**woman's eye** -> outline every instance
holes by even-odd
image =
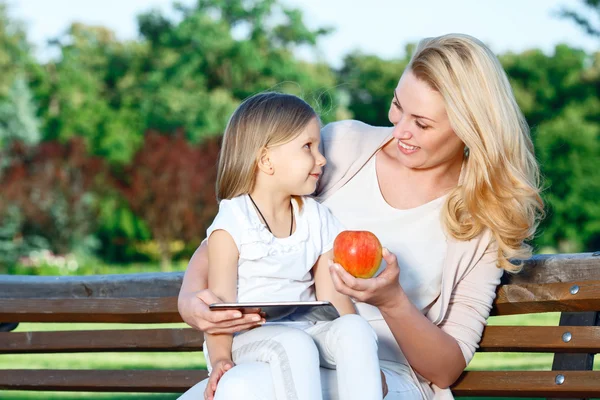
[[[429,126],[424,125],[419,122],[420,121],[415,121],[415,123],[419,128],[424,130],[429,128]]]
[[[302,147],[310,149],[311,148],[311,144],[309,143],[307,143]]]
[[[393,104],[397,109],[401,109],[400,104],[395,100],[394,99]]]

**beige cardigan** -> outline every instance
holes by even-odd
[[[496,288],[504,271],[497,267],[497,248],[492,239],[490,230],[469,241],[460,241],[449,237],[442,275],[441,294],[425,316],[435,324],[457,340],[467,364],[471,361],[477,347],[494,299]],[[324,169],[324,173],[317,188],[316,194],[319,200],[323,201],[353,178],[356,174],[379,149],[391,139],[391,127],[374,127],[358,121],[349,120],[329,124],[321,130],[321,149],[328,162]],[[451,390],[438,388],[413,371],[413,378],[419,382],[424,398],[452,398]]]

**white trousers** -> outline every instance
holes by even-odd
[[[300,329],[287,325],[268,325],[247,331],[234,337],[232,349],[232,357],[236,367],[225,373],[218,384],[214,400],[256,399],[275,400],[315,400],[333,397],[325,394],[334,390],[338,400],[382,400],[382,389],[379,362],[377,354],[377,336],[367,321],[355,314],[349,314],[330,322],[322,322],[304,329]],[[327,382],[327,390],[323,389],[321,366],[335,374],[334,384],[335,388],[330,388],[331,382]],[[203,398],[195,387],[180,398]],[[260,382],[255,378],[257,371],[261,375]],[[207,364],[210,365],[210,357],[207,353]]]
[[[221,399],[225,398],[231,400],[276,400],[274,386],[269,365],[261,362],[255,362],[238,365],[231,369],[222,377],[217,390]],[[388,370],[383,369],[388,387],[388,393],[384,400],[413,400],[422,399],[420,391],[408,376],[404,376]],[[337,387],[337,375],[335,370],[321,368],[320,372],[322,388],[322,399],[327,400],[341,400]],[[203,400],[206,386],[208,379],[205,379],[191,388],[181,396],[179,400]]]

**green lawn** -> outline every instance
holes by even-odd
[[[19,369],[137,369],[168,368],[182,369],[205,368],[205,361],[202,353],[92,353],[90,354],[45,354],[23,355],[0,355],[0,369],[14,368]],[[477,353],[468,369],[477,370],[493,369],[500,370],[551,370],[552,354]],[[98,400],[105,399],[115,400],[126,399],[177,399],[177,394],[116,394],[37,392],[5,391],[0,393],[0,399],[94,399]],[[110,329],[121,328],[136,329],[146,325],[106,324],[62,324],[24,323],[19,326],[17,331],[64,330],[73,329]],[[558,325],[559,313],[549,313],[536,315],[497,317],[490,318],[489,325]],[[186,326],[182,324],[167,324],[160,327],[171,327]],[[597,357],[594,369],[600,370],[600,361]]]

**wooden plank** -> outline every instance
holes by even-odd
[[[127,298],[142,297],[172,297],[177,296],[182,282],[183,272],[172,272],[168,273],[147,273],[75,276],[38,276],[0,275],[0,298],[114,298],[123,297]]]
[[[598,397],[600,390],[600,371],[466,371],[452,387],[453,395],[458,396],[496,396],[519,397],[579,397]],[[559,374],[564,376],[564,383],[558,384],[554,381]]]
[[[207,377],[207,371],[203,370],[46,370],[10,369],[8,370],[0,370],[0,390],[60,391],[114,392],[184,392],[192,386]]]
[[[189,328],[177,329],[142,329],[120,330],[71,331],[31,332],[22,332],[0,333],[0,354],[35,353],[62,353],[85,352],[139,352],[143,351],[152,352],[166,352],[201,351],[204,338],[202,332]]]
[[[523,270],[517,274],[505,274],[503,278],[503,283],[508,284],[517,284],[538,283],[540,284],[579,281],[586,280],[600,280],[600,252],[592,253],[554,254],[550,255],[546,254],[536,255],[525,261]]]
[[[592,370],[594,357],[594,354],[600,352],[600,349],[591,349],[585,354],[559,354],[554,356],[552,370]],[[584,312],[582,313],[561,313],[560,326],[568,325],[580,327],[576,329],[600,329],[600,326],[596,326],[599,312]],[[600,348],[600,338],[598,338],[598,345]]]
[[[591,353],[600,352],[600,327],[588,326],[487,326],[484,331],[478,351],[487,352],[541,352],[564,353]],[[562,337],[567,331],[570,335],[570,340],[565,342]],[[572,369],[570,368],[556,368],[560,369]]]
[[[127,298],[142,297],[170,297],[177,296],[183,277],[183,272],[172,272],[170,273],[151,273],[75,276],[71,277],[1,275],[0,280],[0,298],[110,298],[123,297]],[[524,262],[525,266],[519,274],[504,274],[503,283],[510,284],[551,283],[590,280],[600,281],[600,256],[595,256],[591,253],[578,253],[574,254],[537,255]]]
[[[22,299],[8,298],[0,299],[0,321],[23,322],[90,322],[117,323],[121,322],[128,323],[160,323],[183,322],[177,310],[177,297],[166,297],[164,298],[86,298],[76,299]]]
[[[493,315],[504,315],[562,311],[600,311],[600,281],[579,281],[581,282],[555,283],[535,285],[531,284],[512,284],[499,287],[494,305]],[[571,294],[571,290],[577,285],[577,291]]]
[[[591,351],[586,354],[575,354],[571,353],[563,354],[555,354],[552,367],[553,370],[593,370],[594,355],[598,350],[595,351]],[[561,313],[560,325],[575,325],[589,327],[589,326],[600,325],[599,323],[600,313],[594,312],[582,312],[578,313]],[[564,399],[555,397],[554,398],[550,398],[547,400],[562,400]]]

